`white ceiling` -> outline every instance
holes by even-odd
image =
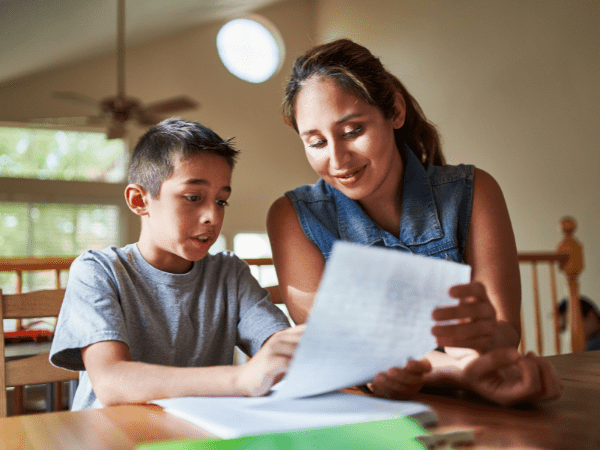
[[[111,51],[116,48],[117,22],[117,0],[0,0],[0,83],[42,70]],[[281,0],[127,0],[125,17],[126,31],[126,45],[133,45],[197,26],[203,23],[219,20],[254,10]]]

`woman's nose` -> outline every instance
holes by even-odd
[[[335,169],[343,169],[351,157],[351,153],[347,147],[344,142],[338,142],[333,142],[330,146],[330,166]]]

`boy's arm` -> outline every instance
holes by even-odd
[[[246,363],[240,366],[193,367],[171,367],[132,361],[128,346],[121,341],[104,341],[93,344],[82,349],[82,358],[96,395],[103,406],[144,402],[162,398],[190,396],[258,396],[266,394],[272,385],[284,375],[303,331],[303,326],[282,330],[272,335],[265,343],[259,352]]]

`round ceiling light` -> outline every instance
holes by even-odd
[[[243,80],[254,83],[264,82],[277,72],[284,58],[284,48],[283,41],[274,26],[263,19],[250,19],[243,18],[230,21],[221,28],[217,35],[217,50],[224,65],[232,74]]]

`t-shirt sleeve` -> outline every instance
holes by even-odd
[[[58,319],[50,354],[50,362],[56,366],[77,371],[85,370],[81,355],[81,349],[92,344],[102,341],[113,340],[121,341],[128,344],[123,315],[119,301],[119,293],[116,280],[115,273],[107,262],[95,257],[93,252],[86,252],[74,261],[70,269],[65,296]]]
[[[258,282],[251,274],[248,266],[240,261],[243,266],[238,276],[239,314],[237,345],[248,355],[254,355],[271,335],[280,330],[290,327],[290,323],[284,313],[278,307],[271,303],[268,292],[260,286]]]

